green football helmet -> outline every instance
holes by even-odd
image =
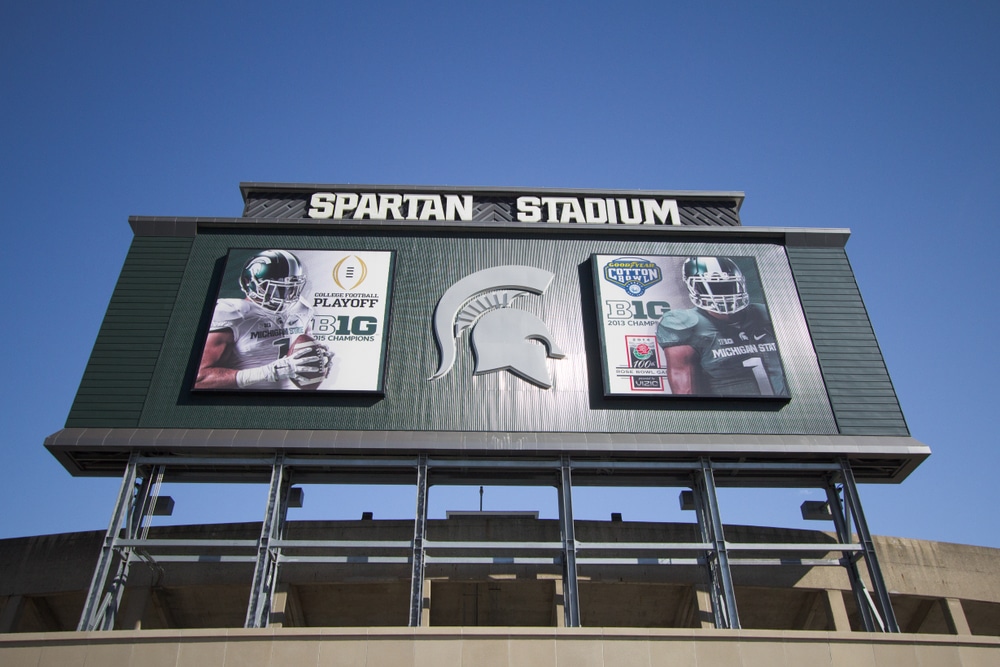
[[[285,250],[265,250],[250,258],[242,270],[239,280],[240,286],[246,297],[263,308],[276,313],[281,313],[298,300],[306,283],[305,273],[301,263],[295,255]]]

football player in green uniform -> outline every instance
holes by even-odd
[[[762,304],[751,303],[744,275],[735,262],[727,257],[690,257],[683,264],[683,278],[695,308],[667,311],[657,326],[657,341],[664,350],[667,361],[667,377],[672,393],[715,396],[788,396],[777,344],[766,307]]]

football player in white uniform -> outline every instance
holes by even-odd
[[[217,301],[194,387],[198,389],[250,389],[255,390],[316,389],[329,373],[333,355],[326,346],[313,340],[310,334],[312,311],[300,298],[306,283],[306,276],[300,261],[294,254],[284,250],[265,250],[250,258],[241,272],[239,280],[245,299],[222,298]]]

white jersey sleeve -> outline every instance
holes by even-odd
[[[267,310],[246,299],[219,299],[212,320],[210,331],[228,330],[232,332],[234,343],[232,367],[238,370],[254,368],[268,364],[286,355],[291,346],[299,336],[308,335],[311,329],[311,310],[302,300],[279,313]],[[295,387],[289,380],[255,385],[253,389],[291,389]]]

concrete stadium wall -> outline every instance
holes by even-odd
[[[510,628],[446,629],[298,629],[52,633],[0,636],[0,664],[9,667],[90,667],[162,667],[186,665],[216,665],[236,667],[276,667],[284,664],[299,667],[347,667],[375,665],[398,667],[543,667],[694,667],[708,665],[734,667],[803,667],[839,666],[860,667],[993,667],[1000,663],[1000,638],[799,632],[696,630],[610,630],[560,629],[514,630]]]

